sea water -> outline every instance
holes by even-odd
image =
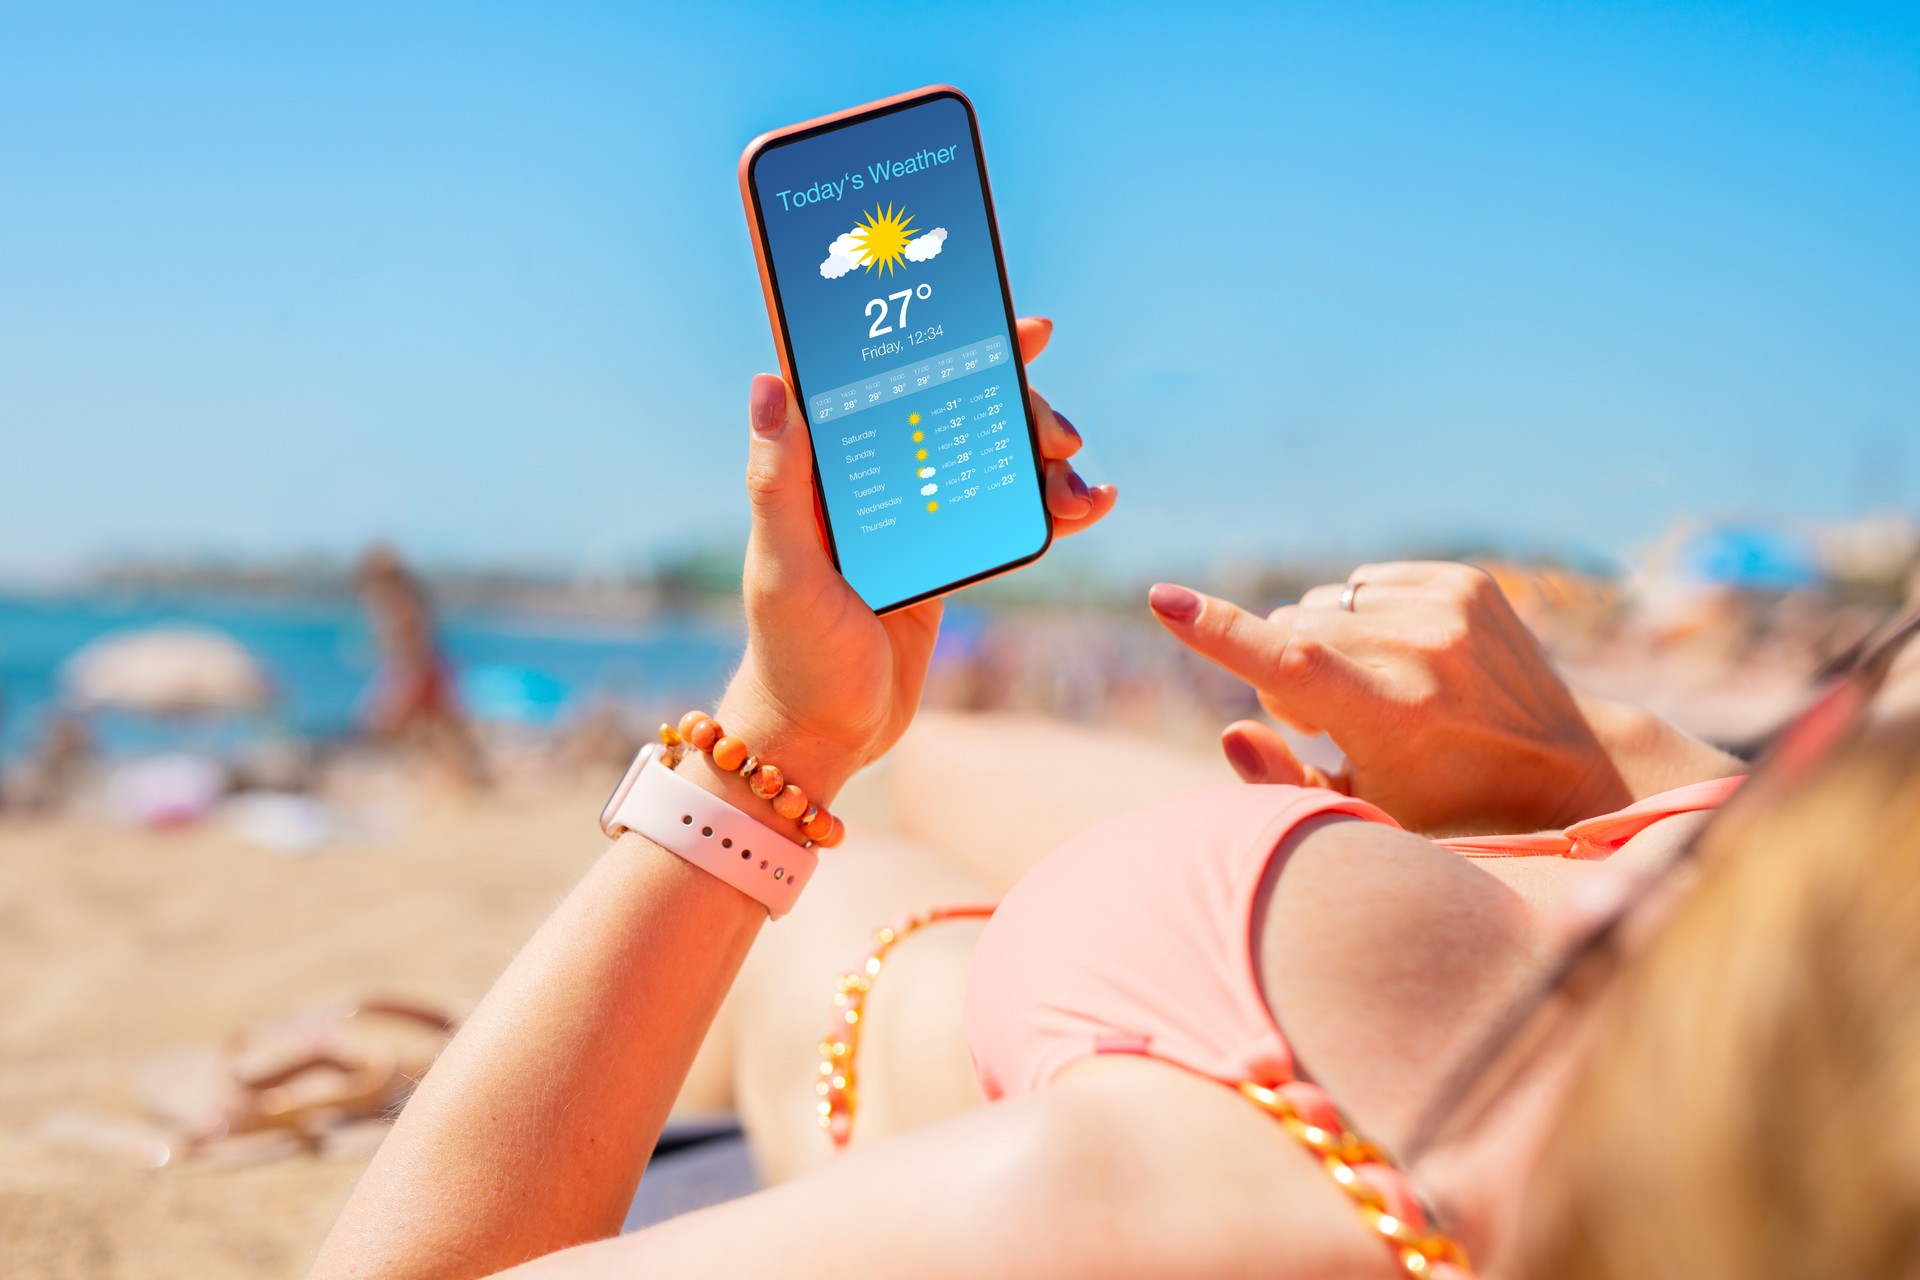
[[[0,595],[0,758],[17,758],[39,741],[47,716],[63,702],[61,667],[75,652],[101,636],[163,625],[210,626],[243,644],[266,671],[276,690],[276,704],[269,717],[218,731],[221,742],[237,733],[282,732],[309,738],[338,738],[350,733],[380,661],[364,612],[351,599],[255,600],[216,594],[96,592],[76,595]],[[711,702],[741,650],[741,637],[735,629],[693,615],[671,614],[633,621],[573,620],[496,610],[446,610],[441,614],[441,648],[457,673],[523,671],[535,687],[563,691],[560,719],[601,699],[650,707]],[[95,715],[88,720],[98,746],[113,755],[178,744],[180,736],[210,732],[207,726],[157,723],[147,716]]]

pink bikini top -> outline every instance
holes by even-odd
[[[963,1017],[979,1080],[988,1099],[1019,1095],[1042,1087],[1071,1062],[1094,1054],[1139,1054],[1167,1061],[1247,1092],[1300,1136],[1345,1134],[1332,1100],[1318,1086],[1295,1076],[1292,1054],[1259,989],[1248,942],[1257,887],[1273,852],[1289,831],[1310,818],[1336,812],[1395,827],[1393,819],[1371,804],[1329,791],[1298,787],[1233,785],[1191,791],[1107,820],[1065,843],[1029,872],[992,914],[974,956]],[[1443,840],[1438,845],[1467,857],[1534,856],[1601,860],[1664,817],[1715,808],[1744,781],[1736,776],[1681,787],[1556,832]],[[1376,1158],[1359,1158],[1350,1173],[1364,1188],[1348,1186],[1370,1217],[1427,1240],[1417,1197],[1404,1176]],[[1447,1242],[1432,1236],[1437,1246],[1421,1263],[1434,1276],[1461,1276]]]

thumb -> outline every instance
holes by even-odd
[[[1253,784],[1303,784],[1305,775],[1303,766],[1281,736],[1258,722],[1243,720],[1230,725],[1222,732],[1221,745],[1229,763],[1242,781]]]
[[[1230,764],[1243,781],[1254,784],[1283,784],[1324,788],[1344,792],[1348,790],[1343,779],[1302,763],[1281,734],[1269,726],[1255,721],[1243,720],[1230,725],[1222,732],[1222,748]]]
[[[751,439],[746,482],[752,517],[752,540],[757,554],[788,563],[826,560],[816,519],[810,432],[786,382],[770,374],[760,374],[753,379],[750,396]]]

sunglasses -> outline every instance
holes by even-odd
[[[1723,819],[1724,809],[1661,865],[1636,882],[1612,911],[1585,931],[1547,973],[1502,1014],[1449,1074],[1399,1154],[1401,1168],[1410,1171],[1422,1155],[1477,1124],[1575,1020],[1574,1016],[1624,968],[1629,951],[1621,942],[1639,911],[1695,863],[1702,838]],[[1856,728],[1908,644],[1920,633],[1920,606],[1895,619],[1825,666],[1817,679],[1818,694],[1770,743],[1741,795],[1760,789],[1775,796],[1807,779]],[[1739,809],[1741,797],[1736,796],[1727,809]]]

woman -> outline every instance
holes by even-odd
[[[769,1192],[612,1241],[640,1171],[698,1043],[766,914],[759,905],[631,834],[614,845],[502,976],[409,1104],[324,1246],[315,1275],[469,1276],[526,1264],[515,1275],[835,1275],[885,1270],[920,1276],[1397,1274],[1398,1265],[1315,1158],[1245,1096],[1143,1044],[1060,1054],[1059,1037],[1031,1020],[1029,973],[1072,987],[1113,957],[1035,952],[1038,968],[999,963],[982,988],[1005,993],[980,1013],[985,1074],[1010,1100],[863,1150]],[[1549,916],[1528,905],[1592,876],[1592,863],[1528,860],[1523,892],[1491,872],[1520,862],[1470,863],[1352,801],[1277,785],[1162,806],[1137,825],[1068,849],[1030,903],[1071,897],[1074,865],[1096,864],[1102,838],[1124,849],[1129,870],[1178,869],[1193,845],[1251,875],[1240,996],[1233,1014],[1258,1028],[1267,1060],[1287,1055],[1333,1096],[1360,1130],[1391,1148],[1408,1139],[1457,1060],[1558,949]],[[940,612],[937,603],[876,620],[833,571],[815,535],[805,424],[782,383],[764,376],[754,384],[749,491],[755,516],[747,563],[748,652],[717,716],[821,800],[899,737],[916,705]],[[1695,755],[1636,725],[1609,755],[1608,725],[1584,722],[1560,745],[1529,734],[1531,689],[1505,688],[1505,707],[1468,713],[1379,683],[1373,690],[1406,714],[1355,756],[1355,789],[1373,788],[1367,752],[1391,753],[1423,714],[1478,752],[1461,772],[1462,801],[1414,788],[1398,802],[1439,826],[1472,825],[1475,804],[1497,815],[1633,794],[1628,778]],[[1497,1269],[1512,1251],[1512,1205],[1572,1061],[1559,1054],[1527,1074],[1474,1126],[1422,1162],[1423,1191],[1467,1250]],[[1113,506],[1111,488],[1085,489],[1066,464],[1079,440],[1036,396],[1051,506],[1063,532],[1087,526]],[[1167,601],[1161,617],[1229,656],[1270,635],[1220,602]],[[1658,864],[1689,838],[1699,813],[1656,814],[1617,844],[1616,866]],[[1357,642],[1305,634],[1327,623],[1281,618],[1274,671],[1323,671]],[[1240,808],[1258,796],[1301,820],[1224,829],[1207,819],[1213,804]],[[696,754],[685,774],[743,809],[755,801]],[[1139,914],[1136,951],[1162,943],[1139,896],[1118,892],[1100,901]],[[1010,956],[1051,912],[1009,904]],[[1045,342],[1044,326],[1024,324],[1027,359]],[[1176,939],[1189,949],[1218,941],[1184,929]],[[1082,910],[1067,920],[1112,923],[1112,913]]]

